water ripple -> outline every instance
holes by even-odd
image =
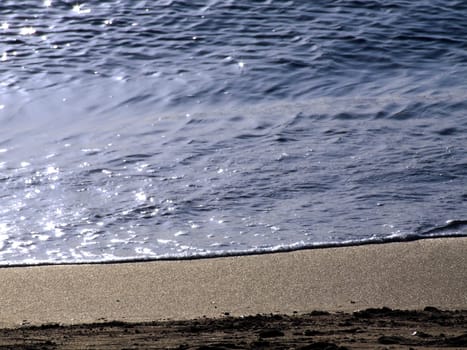
[[[358,243],[440,235],[465,235],[466,192],[465,187],[466,166],[467,48],[467,7],[463,1],[314,1],[167,1],[91,0],[80,3],[54,0],[20,2],[7,0],[0,2],[0,209],[0,264],[97,261],[197,256],[287,249],[307,246]]]

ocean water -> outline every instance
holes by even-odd
[[[349,0],[314,1],[180,0],[141,1],[125,0],[27,0],[23,1],[0,1],[0,265],[91,262],[177,258],[237,254],[441,236],[467,235],[467,2],[438,0],[353,1]]]

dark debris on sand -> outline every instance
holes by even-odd
[[[357,349],[424,349],[445,348],[458,349],[467,348],[467,311],[443,311],[429,306],[422,311],[407,311],[384,308],[363,310],[352,314],[344,313],[313,312],[308,314],[278,315],[262,315],[239,317],[226,316],[215,319],[206,318],[186,321],[171,321],[144,323],[106,322],[68,326],[53,324],[37,326],[24,326],[12,329],[0,329],[0,350],[13,349],[23,350],[76,349],[119,349],[123,350],[144,349],[216,350],[239,349],[297,349],[306,350],[315,349],[334,350]]]

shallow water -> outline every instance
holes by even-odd
[[[313,1],[90,1],[79,4],[69,1],[1,1],[0,5],[0,265],[118,260],[234,254],[332,244],[347,244],[438,235],[466,235],[467,201],[467,40],[467,5],[462,1]]]

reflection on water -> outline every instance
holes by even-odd
[[[0,2],[0,226],[0,255],[3,263],[66,262],[192,256],[301,247],[311,245],[382,240],[429,232],[452,219],[465,218],[466,110],[466,6],[459,2],[418,1],[390,3],[339,1],[324,2],[224,1],[138,1],[118,0],[75,2],[46,0],[16,2],[9,0]],[[462,226],[445,233],[466,234]]]

